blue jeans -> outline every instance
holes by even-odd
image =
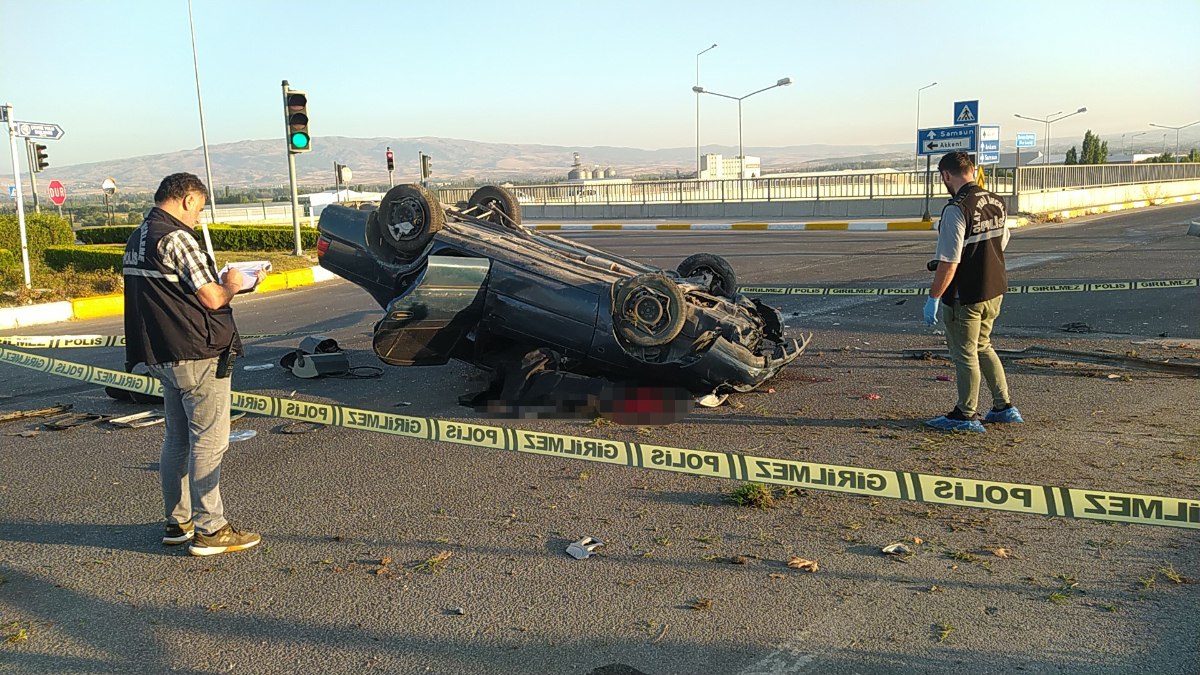
[[[162,382],[165,411],[165,435],[160,458],[160,473],[166,520],[170,523],[182,523],[192,520],[197,530],[209,535],[227,525],[219,486],[221,462],[229,444],[231,378],[216,378],[217,358],[166,363],[149,366],[150,373]]]

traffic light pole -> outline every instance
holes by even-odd
[[[288,160],[292,219],[294,235],[294,247],[292,255],[297,256],[302,255],[302,245],[300,228],[298,195],[296,174],[295,155],[290,151],[291,146],[288,136],[290,129],[287,125],[285,116],[285,150]],[[287,111],[289,90],[288,81],[283,79],[282,84],[284,108]]]
[[[30,175],[30,181],[35,213],[40,213],[40,203],[36,178],[36,171],[35,169],[37,165],[34,150],[34,144],[27,138],[25,143],[27,152],[27,159]]]
[[[17,209],[24,279],[25,286],[30,289],[31,281],[25,218],[22,187],[20,179],[19,162],[17,151],[16,133],[11,105],[5,104],[3,108],[4,118],[7,124],[10,138],[10,153],[13,169],[15,188],[16,209]]]

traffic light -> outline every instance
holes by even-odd
[[[36,144],[32,145],[34,150],[35,164],[34,172],[41,172],[49,166],[47,152],[47,146],[42,144]]]
[[[394,171],[394,156],[392,152],[389,147],[386,151],[386,164],[388,172]]]
[[[431,158],[429,155],[421,154],[420,158],[421,168],[421,175],[422,179],[427,179],[432,175],[431,162]]]
[[[307,112],[307,97],[305,92],[289,90],[286,96],[285,117],[288,148],[289,153],[296,153],[307,152],[311,150],[311,140],[308,127],[309,119]]]

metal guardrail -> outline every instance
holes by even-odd
[[[1054,190],[1079,189],[1200,179],[1200,163],[1175,163],[1171,164],[1119,164],[1021,167],[1017,180],[1017,191],[1021,193],[1033,193]]]
[[[555,205],[686,203],[714,203],[756,201],[782,201],[891,198],[900,197],[921,198],[926,193],[926,175],[924,171],[836,174],[791,177],[765,177],[752,179],[655,181],[620,183],[525,185],[509,188],[522,204]],[[1013,186],[1012,170],[1002,170],[988,177],[988,188],[1000,194],[1011,194]],[[441,188],[436,191],[442,203],[452,204],[468,200],[475,188]],[[935,172],[929,177],[934,197],[938,197],[943,189]]]

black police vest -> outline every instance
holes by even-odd
[[[228,306],[215,310],[205,308],[174,271],[166,267],[159,253],[159,242],[172,232],[183,231],[194,237],[193,231],[171,215],[154,207],[143,223],[132,232],[125,249],[123,269],[124,285],[124,312],[127,369],[140,362],[149,365],[179,361],[213,358],[232,348],[241,353],[241,345],[233,319],[232,308]],[[215,279],[216,271],[212,261],[207,262]]]
[[[956,298],[962,304],[972,304],[987,301],[1004,294],[1008,288],[1003,247],[1006,222],[1006,212],[1003,202],[994,194],[973,183],[968,183],[951,198],[948,205],[958,205],[966,220],[963,248],[958,267],[943,297]]]

